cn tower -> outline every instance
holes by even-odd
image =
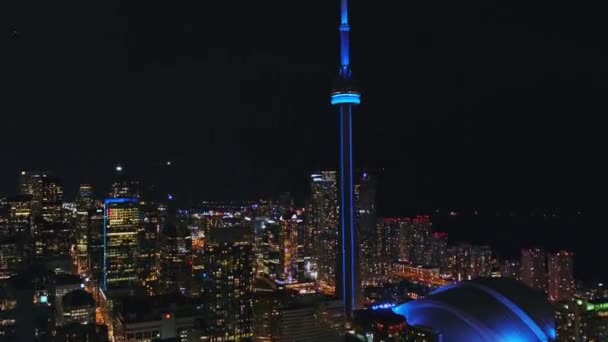
[[[362,295],[358,264],[359,260],[358,254],[359,248],[354,220],[353,159],[352,136],[352,108],[359,104],[361,95],[355,88],[352,82],[350,64],[349,43],[350,27],[348,21],[348,5],[347,0],[341,0],[340,49],[340,67],[337,84],[331,94],[331,104],[339,108],[340,152],[340,228],[339,233],[340,245],[338,253],[338,265],[336,275],[336,293],[344,303],[345,314],[347,318],[352,318],[354,310],[361,308]]]

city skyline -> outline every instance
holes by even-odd
[[[608,269],[597,267],[602,249],[607,168],[601,160],[607,143],[595,117],[608,109],[603,97],[608,70],[601,42],[608,27],[595,9],[582,6],[452,2],[383,4],[358,0],[313,0],[305,5],[275,0],[264,2],[147,2],[142,5],[111,0],[100,5],[89,3],[9,3],[8,51],[4,65],[7,86],[0,94],[4,147],[0,175],[0,335],[8,341],[179,342],[272,341],[532,341],[546,342],[608,340]]]
[[[332,56],[338,56],[338,39],[334,24],[338,12],[330,2],[316,1],[305,7],[273,1],[262,4],[243,4],[237,12],[222,4],[147,4],[147,15],[139,14],[135,6],[109,3],[101,11],[83,3],[73,8],[40,4],[27,9],[14,4],[6,69],[7,91],[2,93],[2,112],[13,113],[3,121],[7,139],[22,142],[5,154],[0,175],[0,194],[10,194],[13,174],[19,170],[49,168],[71,181],[67,188],[74,192],[80,182],[110,183],[105,169],[121,162],[137,174],[167,160],[174,160],[182,175],[179,186],[191,197],[230,198],[269,191],[306,193],[299,180],[315,169],[337,169],[338,152],[332,147],[338,123],[326,98],[336,66]],[[585,17],[594,13],[553,4],[554,17],[534,16],[544,9],[539,5],[527,6],[472,3],[462,7],[446,3],[438,14],[426,4],[396,4],[393,12],[355,0],[351,9],[356,19],[355,63],[366,101],[360,110],[369,113],[354,123],[356,168],[385,168],[390,186],[378,195],[388,208],[398,199],[408,207],[441,207],[488,204],[498,207],[593,207],[606,184],[602,164],[595,158],[603,141],[591,116],[604,108],[596,75],[607,73],[601,52],[586,44],[601,38]],[[112,122],[119,120],[134,142],[106,154],[98,142],[110,141]],[[29,139],[22,139],[19,134],[35,118]],[[165,16],[165,25],[146,19],[154,15]],[[39,146],[51,140],[54,154]],[[572,18],[567,24],[553,20],[561,15]],[[90,118],[96,125],[85,125]]]

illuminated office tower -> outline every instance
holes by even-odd
[[[362,307],[362,301],[361,284],[359,274],[359,243],[355,226],[353,170],[352,108],[360,103],[360,94],[353,84],[350,63],[349,41],[350,29],[348,18],[348,11],[347,0],[341,0],[341,20],[339,28],[340,34],[340,65],[338,83],[331,94],[331,104],[339,107],[340,157],[340,219],[338,259],[336,275],[336,294],[343,302],[346,317],[352,318],[353,311]]]
[[[192,272],[190,261],[191,257],[189,250],[186,246],[185,234],[173,220],[168,220],[163,227],[160,239],[160,277],[159,282],[162,293],[174,293],[189,294],[191,288],[190,283]]]
[[[318,273],[318,279],[325,284],[331,287],[335,286],[337,260],[338,246],[338,209],[336,175],[336,171],[324,171],[311,175],[311,195],[308,213],[309,229],[307,233],[306,245],[313,245],[315,261],[316,261]]]
[[[138,277],[141,282],[142,287],[146,289],[148,295],[156,295],[160,293],[159,281],[161,265],[159,263],[161,247],[161,233],[166,221],[166,215],[162,214],[166,207],[153,202],[148,202],[140,205],[142,220],[139,233]]]
[[[62,222],[62,207],[63,187],[61,182],[57,177],[48,176],[43,178],[42,185],[42,192],[40,201],[42,217],[47,222],[57,223],[58,222]]]
[[[138,200],[134,198],[113,198],[104,200],[104,258],[103,289],[118,288],[133,288],[137,280],[138,231],[140,223]]]
[[[104,262],[105,258],[104,249],[105,249],[104,242],[104,210],[101,208],[97,208],[93,209],[90,209],[87,216],[88,218],[87,248],[88,260],[88,276],[92,278],[97,287],[101,287],[104,277]]]
[[[190,295],[195,298],[200,298],[202,295],[202,290],[204,278],[203,279],[204,269],[204,248],[207,234],[204,233],[200,227],[195,231],[193,233],[192,237],[191,252],[190,250],[191,256],[190,257],[192,261],[192,274]]]
[[[53,176],[52,172],[44,171],[22,171],[19,178],[18,191],[20,195],[32,195],[32,205],[31,207],[33,216],[42,216],[47,222],[59,222],[61,219],[61,209],[63,190],[62,185],[59,179]]]
[[[253,304],[252,300],[253,266],[253,249],[250,229],[245,227],[232,227],[228,228],[217,228],[210,230],[210,235],[205,243],[203,255],[203,278],[202,295],[206,304],[206,337],[208,341],[222,341],[251,340],[253,333]]]
[[[7,232],[9,235],[26,233],[29,235],[30,231],[30,226],[32,218],[32,195],[20,195],[6,200],[7,212],[8,217],[7,222],[8,227]]]
[[[530,287],[538,290],[545,291],[547,286],[546,267],[546,255],[545,251],[539,248],[533,248],[529,249],[523,249],[521,253],[521,281]]]
[[[2,236],[0,239],[0,279],[8,279],[17,275],[17,271],[21,268],[23,255],[22,254],[22,249],[16,237]]]
[[[43,186],[44,178],[52,176],[52,173],[45,171],[21,171],[19,178],[18,191],[19,195],[32,195],[33,200],[38,201],[42,200],[43,192]]]
[[[76,240],[75,249],[76,262],[79,275],[88,272],[89,266],[89,255],[88,251],[89,239],[89,209],[83,208],[77,208],[75,219],[75,236]]]
[[[549,300],[556,302],[571,300],[575,291],[575,287],[573,273],[573,253],[565,251],[561,251],[556,253],[549,253],[548,258],[548,288]]]
[[[92,185],[88,184],[81,184],[79,187],[77,198],[76,202],[79,209],[87,210],[93,208],[95,201],[93,193],[93,189]]]
[[[126,176],[124,168],[120,165],[115,167],[115,178],[113,183],[111,187],[110,198],[140,198],[139,187],[139,183],[136,181]]]
[[[35,220],[36,222],[33,226],[32,243],[33,241],[34,254],[41,259],[47,259],[59,256],[68,256],[70,251],[71,241],[71,228],[69,224],[61,222],[51,222]]]

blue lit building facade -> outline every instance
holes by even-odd
[[[103,246],[103,278],[102,285],[103,289],[122,288],[131,288],[136,285],[137,279],[138,231],[140,223],[139,204],[137,198],[111,198],[104,201]]]
[[[353,168],[352,123],[352,108],[360,103],[360,94],[353,85],[350,65],[349,42],[350,27],[348,20],[348,7],[347,0],[341,0],[340,51],[340,58],[341,64],[339,72],[338,84],[331,93],[331,104],[339,107],[340,153],[340,177],[339,182],[340,224],[338,270],[336,274],[336,293],[343,301],[346,316],[352,318],[353,311],[362,307],[361,283],[359,273],[358,242],[355,227]]]

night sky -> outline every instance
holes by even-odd
[[[328,95],[338,70],[338,0],[280,1],[25,1],[9,0],[1,62],[0,131],[3,143],[0,173],[0,195],[13,193],[18,169],[52,169],[65,180],[69,198],[73,196],[78,182],[92,182],[105,192],[112,176],[113,165],[120,163],[133,175],[144,179],[158,172],[160,163],[174,160],[174,188],[187,199],[239,199],[290,191],[303,201],[308,185],[307,173],[316,169],[337,168],[337,112],[330,107]],[[519,4],[494,1],[391,1],[351,0],[352,52],[353,73],[364,93],[363,102],[354,117],[356,167],[383,168],[379,206],[383,213],[396,215],[434,208],[543,208],[592,211],[603,206],[607,173],[604,165],[606,140],[602,116],[607,114],[606,89],[608,70],[606,42],[607,26],[603,9],[576,3]],[[600,221],[587,233],[607,226]]]

